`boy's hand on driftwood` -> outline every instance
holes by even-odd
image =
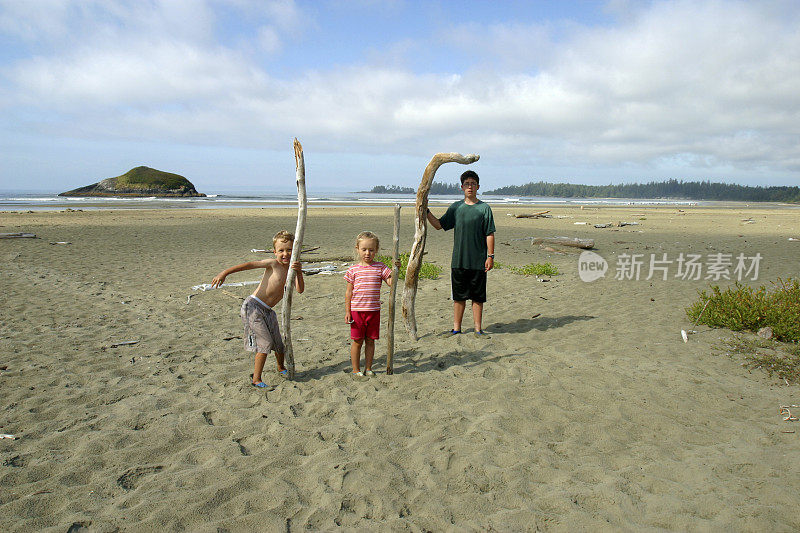
[[[226,278],[227,277],[221,274],[220,274],[213,278],[213,279],[211,284],[212,288],[217,288],[221,286],[224,282]]]
[[[293,264],[292,262],[291,268],[297,272],[297,273],[301,273],[302,271],[302,267],[301,262],[297,261],[296,260]]]

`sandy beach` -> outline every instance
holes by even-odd
[[[732,333],[703,326],[684,343],[679,331],[692,328],[684,310],[712,283],[728,286],[734,281],[705,279],[715,254],[760,258],[755,286],[800,273],[799,209],[738,206],[722,207],[495,207],[498,269],[491,272],[483,325],[491,338],[474,338],[468,310],[462,336],[444,336],[453,325],[448,276],[452,234],[429,229],[425,259],[445,268],[438,280],[420,280],[416,303],[419,341],[409,339],[398,313],[394,375],[386,375],[386,316],[376,350],[377,377],[355,381],[349,374],[348,329],[344,321],[344,282],[340,273],[307,275],[305,294],[293,296],[292,335],[297,368],[296,381],[281,379],[268,359],[267,392],[250,387],[253,354],[243,351],[239,307],[252,285],[205,292],[191,290],[228,266],[265,256],[250,249],[271,248],[271,236],[280,229],[295,230],[295,209],[183,209],[0,213],[0,232],[31,232],[38,238],[0,239],[0,432],[17,438],[0,440],[0,527],[6,531],[276,531],[349,529],[402,531],[537,530],[569,531],[662,530],[798,531],[800,525],[800,423],[784,422],[777,407],[800,402],[800,387],[746,368],[723,348]],[[343,271],[358,232],[368,229],[380,235],[384,254],[391,248],[392,207],[309,208],[305,244],[320,248],[302,258],[311,267],[326,261]],[[594,238],[596,253],[609,263],[605,277],[591,283],[580,280],[578,249],[552,251],[530,243],[529,237]],[[705,269],[700,280],[677,277],[679,255],[700,254]],[[561,273],[545,279],[514,273],[511,267],[551,261]],[[413,237],[412,207],[402,208],[401,250],[408,251]],[[638,281],[632,271],[616,280],[617,268],[636,253],[644,261]],[[545,210],[553,217],[536,219],[508,216]],[[252,270],[229,277],[228,282],[257,280]],[[648,280],[651,257],[662,267]],[[636,223],[599,229],[595,224]]]

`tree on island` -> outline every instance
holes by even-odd
[[[697,182],[686,182],[672,179],[664,182],[651,182],[643,184],[625,184],[597,186],[589,185],[539,182],[516,186],[502,187],[486,193],[499,195],[576,198],[574,197],[589,198],[605,197],[610,198],[659,198],[763,202],[781,202],[800,203],[800,187],[774,186],[768,187],[715,183],[709,181]]]
[[[773,186],[767,187],[693,181],[686,182],[672,179],[664,182],[651,182],[642,184],[590,185],[561,183],[533,182],[523,185],[501,187],[484,193],[491,195],[568,198],[660,198],[702,200],[800,203],[800,186]],[[415,190],[409,187],[391,186],[377,186],[368,192],[391,194],[415,194]],[[457,194],[461,192],[458,184],[444,184],[434,183],[431,188],[431,194]]]
[[[144,166],[140,166],[132,169],[120,176],[105,179],[99,182],[59,194],[59,196],[126,196],[135,197],[150,196],[173,197],[205,197],[206,195],[198,192],[193,184],[186,178],[177,174],[161,171]]]
[[[394,185],[386,186],[374,186],[370,191],[364,191],[367,192],[381,194],[416,194],[417,190],[410,187],[403,187]],[[460,186],[455,183],[446,184],[433,182],[430,189],[430,194],[449,195],[459,194],[462,192]]]

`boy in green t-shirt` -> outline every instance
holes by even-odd
[[[475,335],[479,337],[486,335],[481,328],[483,305],[486,300],[486,288],[487,272],[494,267],[494,237],[495,227],[491,208],[476,197],[479,186],[479,175],[470,169],[460,176],[461,185],[465,199],[452,203],[441,218],[436,218],[428,209],[426,218],[434,228],[447,230],[454,229],[454,244],[451,263],[451,282],[454,307],[454,323],[451,335],[459,334],[467,300],[472,300],[472,306]]]

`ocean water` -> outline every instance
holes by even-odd
[[[0,190],[0,211],[10,211],[84,209],[213,209],[253,207],[258,208],[297,207],[297,194],[262,194],[255,192],[227,192],[213,193],[201,198],[115,197],[60,197],[54,192],[14,190]],[[711,202],[664,199],[575,198],[519,197],[480,195],[480,199],[494,206],[508,205],[533,206],[540,204],[629,206],[666,205],[704,205]],[[412,194],[344,193],[340,192],[319,194],[307,192],[308,208],[345,206],[354,204],[375,205],[415,205],[416,196]],[[464,197],[460,195],[429,195],[429,204],[445,206]]]

